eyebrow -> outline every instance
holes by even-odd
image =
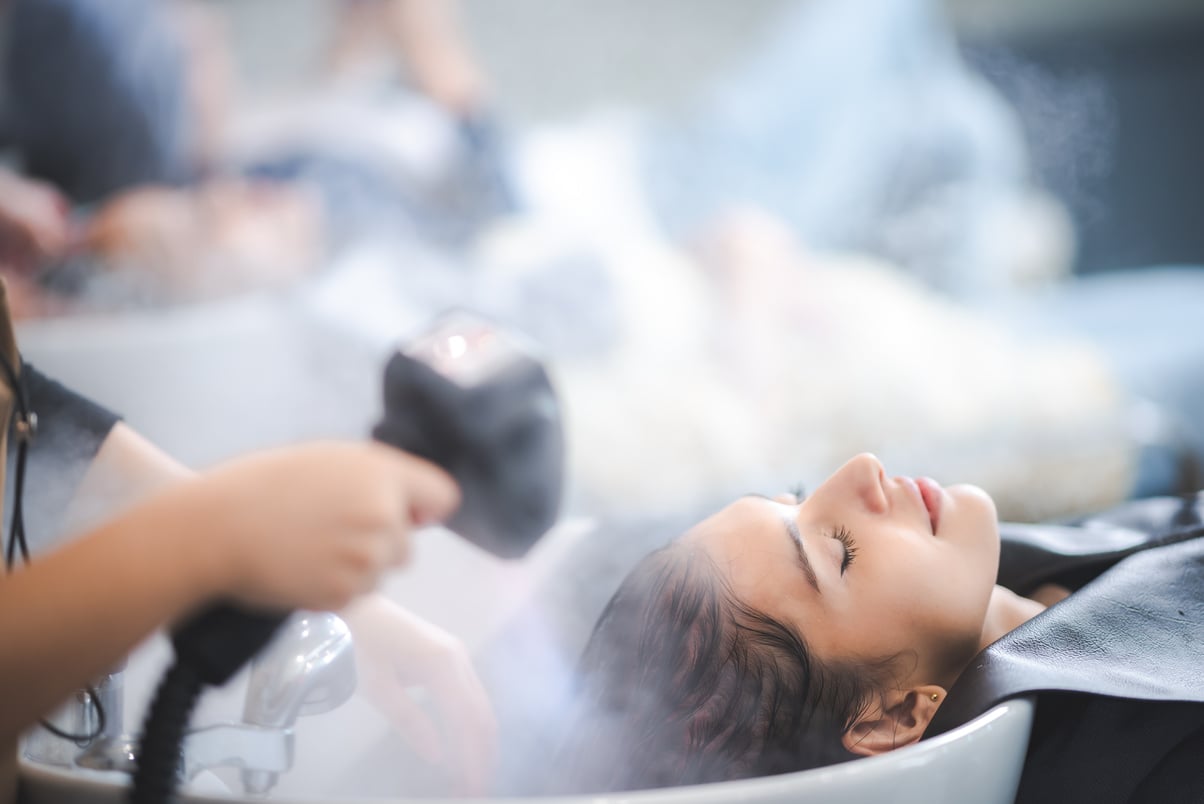
[[[810,584],[818,594],[822,594],[817,579],[816,573],[804,548],[801,534],[796,524],[790,519],[783,519],[782,521],[796,551],[799,565]]]
[[[804,547],[801,533],[793,519],[784,516],[781,520],[785,528],[786,533],[794,548],[797,556],[798,564],[810,584],[818,594],[822,595],[814,568]],[[766,495],[757,493],[744,494],[745,497],[754,497],[774,502],[774,500]]]

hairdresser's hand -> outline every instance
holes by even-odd
[[[0,263],[12,269],[24,272],[32,271],[40,261],[59,256],[66,250],[69,240],[69,204],[63,195],[50,185],[39,181],[27,179],[0,168]]]
[[[342,614],[354,634],[361,689],[412,749],[426,761],[446,769],[453,778],[458,795],[480,795],[486,792],[496,756],[496,723],[491,704],[460,640],[410,613],[378,594],[360,599]],[[435,718],[410,695],[410,688],[426,691]]]
[[[410,553],[409,532],[415,527],[445,519],[459,505],[459,491],[451,477],[435,465],[395,449],[370,442],[323,442],[264,452],[226,464],[167,494],[186,494],[192,515],[212,529],[212,542],[197,549],[203,572],[211,573],[213,591],[252,606],[271,608],[338,609],[375,586],[383,570],[406,563]]]

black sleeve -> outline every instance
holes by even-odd
[[[1101,513],[1060,523],[1042,524],[1000,523],[1001,551],[997,582],[1017,593],[1027,594],[1044,582],[1053,582],[1077,590],[1128,556],[1153,548],[1201,536],[1200,527],[1204,522],[1204,492],[1178,497],[1160,497],[1128,502]]]
[[[30,547],[35,553],[44,549],[58,538],[64,512],[88,467],[119,417],[101,406],[81,396],[42,374],[31,365],[25,364],[22,372],[31,410],[37,417],[37,430],[30,446],[24,484],[24,509],[25,529]],[[11,502],[5,508],[6,516],[11,516],[17,449],[16,434],[10,431],[6,499]],[[4,532],[8,532],[10,523],[4,522]]]

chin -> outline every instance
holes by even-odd
[[[959,519],[965,532],[976,534],[969,542],[990,553],[997,568],[1000,542],[999,537],[999,529],[996,506],[990,495],[977,486],[964,484],[951,487],[947,490],[958,512]]]
[[[997,531],[997,511],[994,501],[988,493],[979,487],[967,483],[949,487],[948,492],[957,502],[959,506],[964,506],[977,511],[981,511],[981,515],[995,524]]]

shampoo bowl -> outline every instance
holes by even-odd
[[[751,780],[608,795],[606,804],[724,804],[731,802],[774,804],[803,801],[822,801],[828,804],[875,804],[884,800],[904,804],[959,804],[970,800],[982,804],[1010,804],[1015,799],[1035,708],[1028,698],[1003,703],[969,723],[936,738],[884,755],[829,768]],[[123,788],[111,781],[26,763],[22,765],[22,804],[94,804],[122,802]],[[274,802],[345,804],[373,801],[421,802],[419,798],[358,798],[338,794],[340,779],[330,779],[328,789],[314,791],[312,797],[269,797]],[[511,804],[585,804],[600,801],[596,795],[552,798],[504,799]],[[221,804],[233,799],[192,793],[181,800],[195,804]],[[432,804],[448,799],[425,799]]]

